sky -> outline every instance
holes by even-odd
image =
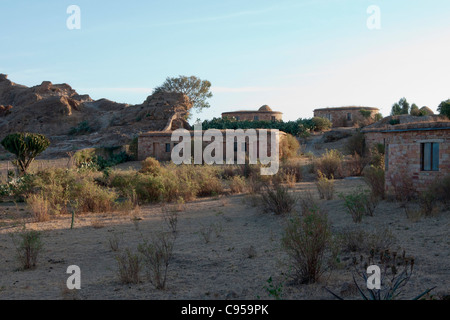
[[[127,0],[92,1],[76,0],[0,0],[0,73],[6,73],[11,81],[29,86],[37,85],[46,80],[56,83],[69,83],[79,94],[88,94],[94,99],[106,98],[114,101],[135,104],[142,103],[155,87],[162,84],[167,77],[188,76],[193,75],[211,82],[213,97],[208,101],[212,107],[200,113],[194,113],[192,119],[210,119],[220,117],[222,112],[237,110],[254,110],[265,104],[282,113],[284,121],[312,117],[314,108],[356,106],[378,107],[386,117],[395,102],[405,96],[409,102],[436,110],[440,102],[450,98],[450,1],[446,0],[275,0]],[[73,12],[66,12],[71,4],[80,7],[80,29],[68,29],[67,20],[73,21]],[[367,9],[375,5],[379,13]],[[375,22],[378,28],[370,28]]]

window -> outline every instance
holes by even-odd
[[[254,121],[258,121],[259,120],[259,116],[254,116]]]
[[[347,113],[347,120],[350,121],[352,120],[352,114],[351,113]]]
[[[240,119],[240,117],[239,116],[235,116],[236,121],[239,121]]]
[[[330,113],[326,115],[326,118],[331,121],[332,121],[332,116]]]
[[[276,121],[276,117],[275,116],[271,116],[271,120],[274,121]]]
[[[171,147],[170,143],[166,143],[165,146],[166,152],[170,152],[171,151]]]
[[[439,143],[429,142],[431,143],[422,143],[421,146],[421,170],[424,171],[439,171]]]

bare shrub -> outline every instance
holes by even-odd
[[[330,178],[329,178],[319,170],[318,171],[318,180],[316,181],[316,185],[318,190],[320,199],[332,200],[334,196],[334,179],[332,175],[331,176]]]
[[[113,252],[118,252],[119,250],[121,240],[122,240],[117,233],[113,233],[113,235],[108,239],[110,248]]]
[[[348,176],[361,176],[363,172],[364,169],[369,162],[370,161],[368,158],[364,158],[359,155],[359,154],[355,152],[345,163],[345,167],[346,171],[345,175]]]
[[[344,147],[346,153],[352,155],[357,154],[361,157],[364,156],[365,146],[365,137],[363,133],[359,132],[357,132],[351,137],[347,140],[347,142]]]
[[[279,215],[291,212],[295,206],[297,202],[297,197],[293,194],[289,192],[289,188],[285,187],[281,185],[276,185],[272,187],[266,187],[264,191],[261,193],[261,197],[262,203],[266,212],[272,212]]]
[[[303,177],[303,167],[297,162],[299,161],[292,160],[290,161],[284,161],[282,162],[280,167],[280,171],[286,174],[292,175],[294,176],[293,180],[294,182],[298,182],[302,181]]]
[[[167,275],[170,262],[172,258],[175,239],[174,237],[163,232],[159,232],[153,237],[151,241],[146,240],[138,246],[138,251],[142,254],[149,281],[153,284],[156,289],[164,289],[166,285]]]
[[[230,190],[232,194],[237,194],[245,192],[247,188],[247,184],[245,178],[241,176],[236,175],[229,179],[229,184]]]
[[[417,191],[413,188],[414,184],[413,183],[412,178],[404,169],[400,169],[398,173],[390,173],[390,179],[392,186],[393,192],[396,200],[405,203],[414,199],[417,197]]]
[[[165,222],[172,232],[172,233],[176,234],[177,232],[178,218],[178,213],[175,207],[163,205],[162,207],[163,217]]]
[[[310,212],[302,217],[296,216],[289,219],[286,226],[282,240],[282,244],[293,263],[294,275],[295,279],[300,283],[305,284],[316,282],[324,272],[326,267],[325,262],[325,253],[330,243],[331,237],[330,227],[326,215]]]
[[[341,153],[337,150],[328,150],[320,157],[314,159],[314,168],[315,172],[321,171],[326,177],[330,178],[334,177],[338,178],[342,176],[342,169],[343,157]]]
[[[325,213],[321,210],[320,203],[316,201],[309,190],[307,190],[299,196],[299,200],[301,209],[302,215],[307,215],[305,214],[311,213],[311,210],[315,212],[319,211]]]
[[[25,199],[27,203],[31,209],[34,219],[37,222],[42,222],[47,221],[51,218],[50,217],[49,213],[50,205],[48,201],[43,195],[37,194],[32,194]]]
[[[127,248],[124,252],[116,256],[116,260],[118,264],[118,273],[120,282],[124,284],[137,284],[141,282],[140,272],[141,270],[141,259],[139,255],[132,253],[130,249]]]
[[[364,180],[370,187],[373,195],[382,199],[386,198],[385,197],[385,171],[381,168],[379,168],[372,166],[366,168],[363,172]]]
[[[35,268],[36,266],[38,257],[42,249],[43,245],[41,239],[41,233],[37,231],[33,230],[28,231],[24,230],[18,234],[19,239],[18,241],[13,234],[13,241],[16,248],[16,257],[20,265],[23,270]]]
[[[372,232],[367,231],[360,228],[348,227],[338,234],[341,241],[341,246],[344,251],[353,252],[367,252],[371,250],[378,252],[386,250],[392,247],[396,243],[396,238],[393,234],[389,229],[376,230]]]

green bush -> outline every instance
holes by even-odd
[[[314,131],[325,131],[331,128],[332,126],[332,122],[328,119],[320,117],[313,117],[312,120],[314,128]]]
[[[364,156],[365,154],[365,137],[363,133],[359,132],[358,132],[348,139],[346,144],[345,145],[345,152],[348,154],[353,155],[356,153],[360,156]]]
[[[367,167],[363,170],[363,174],[364,180],[370,187],[373,195],[382,199],[386,198],[385,197],[385,172],[383,168],[379,168],[374,166],[369,166],[371,167]]]
[[[42,249],[43,245],[41,239],[41,233],[37,231],[31,230],[19,233],[19,240],[13,238],[14,243],[16,247],[17,259],[22,269],[31,269],[36,266],[38,257]]]
[[[90,126],[88,121],[81,121],[76,127],[72,127],[69,131],[68,135],[81,135],[91,133],[94,131]]]
[[[9,152],[15,155],[17,157],[13,162],[17,167],[22,175],[26,173],[27,170],[35,158],[40,154],[47,149],[50,144],[50,142],[44,135],[24,132],[20,132],[8,135],[2,140],[0,144]]]

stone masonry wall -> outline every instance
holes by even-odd
[[[314,117],[320,117],[330,119],[334,127],[358,127],[363,125],[365,126],[373,123],[375,115],[380,111],[378,110],[368,110],[363,108],[357,109],[341,109],[337,108],[335,109],[329,108],[331,109],[322,109],[314,110]],[[361,113],[360,110],[364,110],[371,111],[371,115],[369,119],[365,118]],[[351,120],[348,120],[348,114],[351,114]]]
[[[385,173],[385,178],[386,182],[385,186],[387,194],[392,194],[394,190],[394,186],[403,183],[409,184],[418,192],[424,191],[427,187],[437,179],[450,174],[450,130],[433,130],[431,131],[418,131],[396,132],[386,133],[385,135],[388,148],[387,152],[388,162],[388,167]],[[439,143],[439,171],[421,171],[421,143],[434,142]]]

